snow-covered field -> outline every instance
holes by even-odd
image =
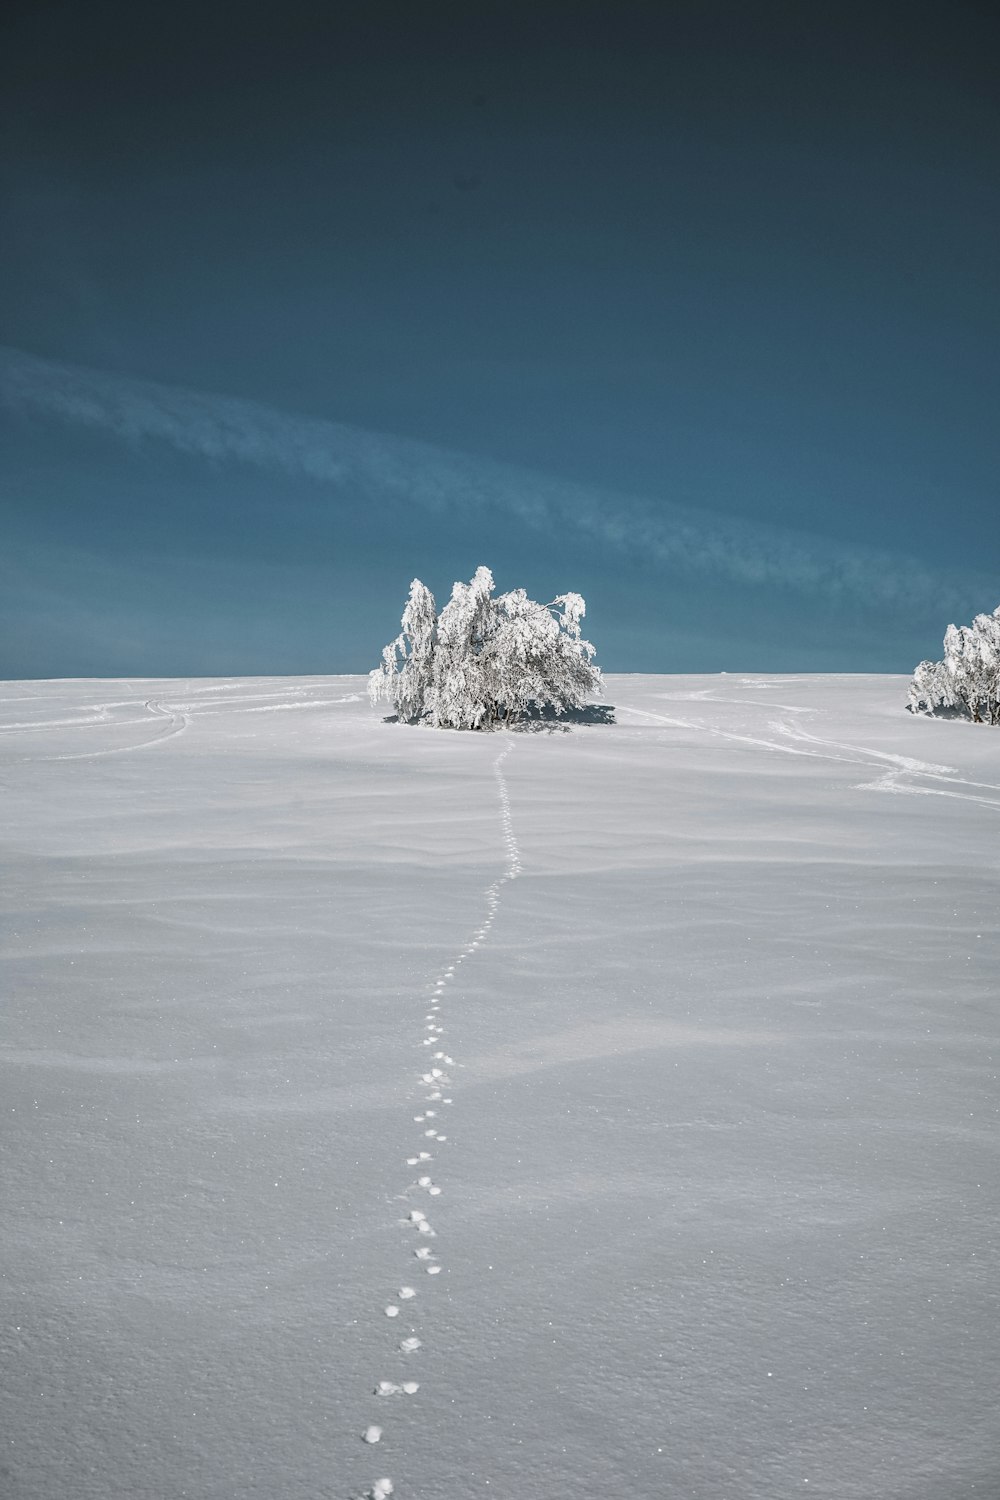
[[[357,678],[8,683],[1,689],[5,906],[3,1076],[3,1500],[344,1500],[393,1487],[394,1500],[818,1500],[994,1500],[1000,1493],[997,1062],[1000,880],[1000,731],[909,717],[900,677],[610,677],[617,722],[478,736],[385,724]]]

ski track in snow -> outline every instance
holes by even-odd
[[[776,733],[797,743],[790,744],[724,729],[698,721],[659,714],[649,710],[624,707],[621,711],[678,728],[685,728],[730,741],[766,749],[779,753],[871,767],[882,774],[873,781],[858,783],[855,789],[923,796],[944,796],[1000,810],[1000,800],[949,789],[953,786],[1000,793],[1000,785],[961,779],[954,768],[863,746],[850,745],[810,733],[798,722],[772,721],[769,726]],[[948,788],[913,784],[912,778],[948,783]],[[702,693],[699,702],[740,702],[734,699],[712,699]],[[779,705],[787,711],[810,712],[790,705]]]
[[[420,1043],[422,1069],[417,1073],[419,1109],[413,1116],[414,1146],[405,1160],[407,1183],[397,1199],[440,1198],[444,1193],[438,1148],[447,1145],[450,1131],[442,1113],[454,1103],[451,1069],[461,1066],[444,1046],[447,1030],[447,1001],[453,997],[461,965],[487,940],[498,912],[503,887],[518,877],[523,867],[514,830],[503,764],[514,745],[510,741],[497,756],[493,766],[506,859],[505,871],[484,890],[485,915],[466,944],[430,983]],[[403,1229],[403,1245],[410,1250],[410,1274],[416,1273],[417,1287],[405,1281],[406,1272],[383,1302],[381,1315],[391,1320],[393,1338],[401,1332],[396,1320],[415,1303],[414,1318],[403,1337],[397,1339],[390,1378],[379,1378],[372,1393],[379,1405],[391,1397],[417,1395],[420,1382],[400,1377],[423,1346],[417,1330],[424,1328],[420,1315],[423,1297],[434,1281],[424,1283],[421,1277],[436,1278],[443,1270],[441,1254],[429,1242],[438,1238],[427,1211],[420,1205],[411,1207],[396,1227]],[[385,1500],[395,1492],[392,1479],[380,1478],[356,1500]],[[362,1441],[372,1445],[382,1440],[383,1427],[372,1423],[361,1434]]]
[[[197,693],[222,693],[228,685],[201,688],[187,701],[168,704],[156,699],[144,700],[142,707],[155,718],[167,718],[170,722],[165,731],[137,743],[96,750],[23,758],[28,763],[80,760],[120,755],[159,745],[185,732],[194,718],[239,714],[322,708],[360,701],[361,694],[352,693],[331,699],[302,698],[310,689],[301,686],[268,693],[237,694],[228,698],[202,699]],[[90,717],[21,721],[0,725],[0,734],[23,733],[64,728],[81,729],[120,728],[149,723],[149,718],[114,718],[112,709],[136,707],[134,698],[86,705],[79,712]],[[235,706],[253,702],[251,707]],[[276,700],[260,704],[261,699]]]
[[[129,753],[138,750],[162,744],[186,731],[191,721],[189,714],[179,709],[174,709],[155,700],[147,700],[143,706],[156,718],[165,718],[170,722],[166,731],[150,739],[132,745],[115,747],[106,749],[58,755],[37,757],[37,761],[66,761],[98,758]]]

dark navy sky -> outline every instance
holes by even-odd
[[[581,590],[599,660],[608,670],[905,670],[938,648],[945,623],[1000,603],[998,300],[1000,161],[1000,25],[990,4],[519,3],[139,5],[13,4],[3,22],[0,277],[0,495],[4,525],[0,676],[359,671],[375,664],[416,572],[440,597],[481,563],[540,598]]]

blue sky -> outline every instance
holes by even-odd
[[[945,623],[1000,603],[1000,527],[997,523],[998,26],[989,6],[707,4],[377,4],[368,7],[181,4],[163,10],[98,2],[90,8],[15,5],[4,25],[0,332],[1,676],[361,671],[376,663],[416,573],[441,597],[480,563],[538,597],[583,591],[599,662],[610,670],[905,670],[938,648]]]

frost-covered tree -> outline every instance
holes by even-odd
[[[395,684],[393,700],[401,718],[409,720],[418,718],[423,711],[423,704],[432,679],[436,624],[435,598],[417,578],[411,584],[408,600],[401,619],[402,631],[396,639],[384,648],[382,673]]]
[[[370,673],[369,688],[373,704],[383,699],[393,704],[399,717],[411,723],[426,718],[433,726],[474,729],[512,723],[531,711],[551,709],[560,714],[583,705],[601,689],[601,671],[593,665],[594,647],[580,635],[586,605],[579,594],[567,593],[544,605],[529,599],[521,588],[493,599],[495,583],[489,569],[480,566],[469,584],[455,583],[449,603],[435,616],[433,595],[415,579],[402,620],[402,633],[382,652],[382,666]]]
[[[1000,606],[991,614],[977,614],[971,626],[949,625],[944,636],[942,662],[922,661],[915,670],[909,691],[910,711],[933,713],[943,710],[950,710],[967,716],[976,722],[1000,723]]]
[[[469,585],[455,582],[451,598],[439,615],[430,688],[424,698],[423,710],[436,727],[478,728],[490,714],[491,706],[486,659],[493,630],[494,605],[491,596],[495,586],[490,569],[479,567]]]
[[[578,593],[559,596],[550,605],[539,605],[518,588],[496,600],[495,629],[486,658],[489,699],[508,720],[518,718],[532,708],[553,708],[557,713],[582,706],[600,686],[600,671],[591,664],[595,649],[581,638],[580,621],[586,611],[584,601]]]

